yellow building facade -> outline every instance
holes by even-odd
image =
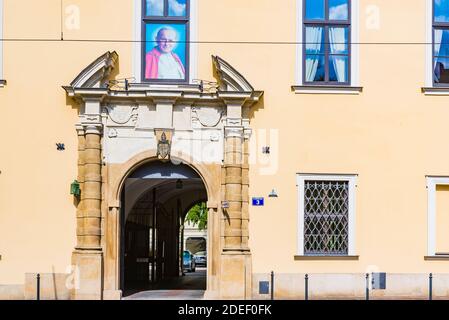
[[[193,204],[206,201],[209,215],[207,284],[205,299],[265,299],[259,287],[274,271],[276,299],[303,299],[306,273],[309,280],[309,298],[365,298],[366,274],[370,284],[372,273],[386,273],[386,290],[369,289],[376,298],[427,298],[430,272],[433,276],[433,295],[443,299],[449,297],[449,190],[449,150],[446,146],[449,85],[446,78],[445,43],[449,9],[445,1],[420,0],[398,1],[368,0],[281,0],[210,0],[125,0],[0,0],[0,106],[3,116],[0,132],[0,299],[36,299],[36,274],[40,274],[43,299],[121,299],[124,291],[128,222],[158,236],[145,250],[154,250],[150,260],[152,279],[176,274],[179,266],[179,221]],[[149,215],[140,214],[136,205],[147,199]],[[159,211],[167,218],[154,218]]]

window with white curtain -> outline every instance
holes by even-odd
[[[436,86],[440,85],[447,86],[449,85],[449,0],[433,0],[433,15],[432,13],[433,28],[433,81]]]
[[[350,85],[351,81],[351,0],[303,0],[303,7],[303,80],[303,84],[328,85]]]

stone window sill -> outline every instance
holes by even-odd
[[[292,91],[296,94],[339,94],[354,95],[358,95],[363,92],[363,87],[349,86],[324,86],[302,85],[297,85],[291,87]]]
[[[0,78],[0,88],[4,87],[5,85],[6,87],[7,81],[5,80],[1,80]]]
[[[337,260],[359,260],[359,256],[358,255],[346,256],[313,256],[297,255],[294,257],[296,261],[316,261]]]
[[[445,254],[445,255],[426,256],[425,255],[424,260],[429,261],[435,261],[448,260],[449,262],[449,254]]]
[[[449,94],[449,87],[422,87],[421,90],[424,95],[435,96],[448,96]]]

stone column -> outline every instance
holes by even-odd
[[[249,158],[250,154],[249,145],[249,140],[251,136],[252,130],[245,128],[244,132],[243,151],[242,176],[242,227],[242,248],[249,250],[249,243],[248,245],[249,237]]]
[[[243,102],[230,100],[232,101],[227,101],[227,121],[225,129],[225,141],[224,172],[225,176],[224,187],[225,190],[224,195],[225,199],[229,204],[229,208],[224,210],[224,245],[221,262],[220,283],[220,297],[223,299],[249,299],[251,291],[251,256],[247,241],[248,236],[247,231],[247,221],[248,185],[243,185],[244,179],[244,175],[248,173],[245,165],[244,132],[244,127],[242,121],[242,108]]]
[[[220,250],[220,238],[213,235],[220,235],[220,224],[221,220],[217,213],[218,211],[218,207],[217,203],[214,203],[208,200],[207,204],[208,212],[208,226],[207,230],[208,234],[207,247],[208,256],[207,269],[207,289],[205,295],[205,299],[210,300],[214,300],[219,298],[218,291],[219,293],[219,285],[218,281],[219,277],[219,265],[221,253]]]
[[[107,238],[107,242],[105,246],[104,261],[105,268],[103,290],[103,300],[120,300],[122,297],[122,292],[120,289],[120,278],[119,274],[120,270],[120,250],[118,241],[119,237],[121,220],[120,222],[120,206],[119,201],[115,203],[111,203],[108,209],[108,216],[105,222],[105,232],[109,235]]]
[[[243,156],[242,152],[243,128],[235,127],[227,127],[225,130],[225,159],[224,163],[225,169],[225,198],[230,207],[225,210],[225,251],[241,251],[242,229],[242,164]]]
[[[81,118],[81,122],[85,132],[84,138],[79,138],[79,142],[84,142],[84,148],[80,147],[81,152],[79,162],[83,164],[81,171],[84,177],[82,193],[81,210],[78,214],[78,228],[77,233],[78,243],[72,256],[72,264],[76,266],[76,269],[79,275],[79,282],[72,292],[72,299],[82,300],[87,299],[91,300],[102,299],[103,275],[103,256],[101,244],[101,205],[102,197],[101,188],[102,184],[101,171],[102,165],[101,144],[102,126],[100,116],[100,100],[87,100],[85,103],[85,113]]]
[[[101,170],[102,163],[101,154],[101,130],[96,126],[87,126],[86,132],[85,147],[84,156],[85,154],[85,163],[84,196],[84,248],[91,250],[101,250],[101,202],[102,198],[101,193],[101,187],[102,183]]]
[[[84,203],[83,198],[84,200],[84,168],[85,162],[84,158],[85,144],[85,133],[84,129],[81,125],[77,125],[78,139],[78,175],[77,180],[79,183],[81,192],[80,199],[77,205],[77,242],[76,249],[82,249],[84,244],[84,213],[83,209]]]

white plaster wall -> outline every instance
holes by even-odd
[[[192,163],[216,163],[221,164],[223,160],[224,150],[224,141],[222,129],[201,129],[200,130],[175,132],[173,139],[172,150],[172,156],[181,155],[189,157]],[[152,130],[136,130],[135,128],[113,127],[107,127],[105,132],[104,147],[104,162],[111,164],[117,164],[124,163],[138,154],[153,149],[154,151],[157,147],[156,139]],[[110,132],[114,131],[117,137],[109,137]]]
[[[164,127],[173,127],[175,131],[172,142],[171,154],[174,156],[181,155],[188,158],[191,163],[213,163],[222,164],[224,153],[224,135],[222,123],[223,119],[222,108],[210,106],[197,106],[193,113],[191,105],[169,105],[161,109],[150,103],[139,103],[123,102],[119,104],[113,104],[103,107],[103,123],[105,127],[103,153],[105,162],[111,164],[118,164],[123,163],[140,153],[158,148],[154,133],[154,128],[159,128],[161,124],[158,118],[170,119]],[[167,112],[172,113],[171,117]]]

